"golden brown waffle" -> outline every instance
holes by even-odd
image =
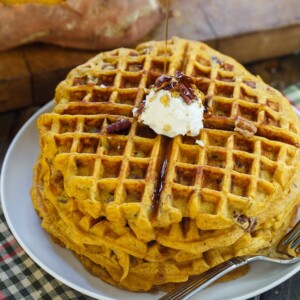
[[[261,224],[261,228],[251,232],[245,232],[236,242],[229,246],[219,245],[213,249],[197,254],[184,251],[176,251],[153,241],[149,243],[141,242],[128,228],[115,225],[104,220],[96,220],[87,214],[83,214],[71,200],[66,201],[62,198],[53,196],[53,182],[57,182],[57,177],[51,179],[50,166],[46,159],[40,159],[36,166],[34,188],[32,192],[35,207],[43,220],[43,227],[59,242],[68,248],[72,249],[90,272],[108,282],[123,288],[135,291],[149,290],[158,285],[164,289],[165,284],[171,282],[180,282],[186,280],[188,276],[200,273],[217,264],[236,255],[243,255],[255,253],[273,251],[273,247],[284,233],[291,221],[295,211],[294,209],[299,198],[299,188],[294,184],[283,196],[284,201],[277,201],[279,214],[273,218],[268,219],[265,223]],[[298,175],[296,182],[300,179]]]
[[[240,116],[254,123],[258,129],[258,135],[292,144],[299,144],[299,120],[289,104],[279,92],[267,85],[259,78],[252,75],[233,59],[214,50],[203,43],[190,41],[174,38],[168,44],[166,69],[168,74],[173,75],[176,70],[181,70],[187,75],[194,79],[198,88],[206,95],[207,105],[210,110],[211,116],[205,120],[206,127],[222,129],[233,130],[236,117]],[[149,42],[137,46],[136,50],[123,48],[100,54],[85,64],[73,70],[68,76],[58,87],[55,101],[60,104],[55,111],[65,113],[77,113],[76,107],[80,114],[110,113],[131,116],[132,106],[137,106],[149,91],[149,87],[164,72],[165,54],[164,42]]]
[[[203,129],[198,137],[177,136],[173,139],[158,135],[132,117],[132,109],[139,106],[155,81],[164,71],[164,42],[152,42],[141,44],[135,49],[119,49],[100,54],[85,64],[71,71],[67,78],[57,87],[54,112],[40,116],[38,123],[40,136],[41,154],[36,166],[32,195],[34,205],[42,218],[44,228],[61,243],[75,252],[83,263],[92,273],[117,286],[134,291],[148,290],[165,284],[186,281],[190,275],[198,274],[231,256],[258,252],[271,247],[281,236],[288,225],[298,201],[299,188],[296,184],[300,166],[299,133],[300,127],[298,118],[282,95],[248,72],[237,62],[202,43],[174,38],[168,42],[166,69],[171,76],[179,69],[194,79],[196,85],[205,95],[206,112]],[[107,126],[125,118],[132,122],[128,129],[114,133],[107,133]],[[203,140],[204,146],[195,144],[196,139]]]

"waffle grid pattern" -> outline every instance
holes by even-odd
[[[141,44],[135,49],[119,49],[100,54],[85,64],[71,71],[67,78],[57,87],[54,112],[42,115],[38,120],[41,154],[35,168],[32,192],[33,203],[43,220],[43,227],[63,245],[73,250],[89,271],[110,283],[129,290],[148,290],[154,287],[187,280],[190,275],[198,274],[227,258],[245,253],[255,253],[271,247],[289,225],[283,217],[292,218],[300,189],[295,183],[300,169],[299,150],[299,121],[287,102],[280,94],[252,75],[232,59],[217,52],[200,42],[193,42],[174,38],[168,42],[166,70],[169,75],[180,69],[193,78],[196,85],[205,95],[206,116],[204,122],[205,127],[197,138],[182,136],[171,139],[158,135],[132,117],[132,109],[139,106],[153,83],[164,71],[164,42],[152,42]],[[234,131],[235,121],[238,115],[257,126],[257,134],[250,138]],[[130,128],[114,134],[108,134],[105,127],[127,117],[131,123]],[[249,232],[234,218],[236,214],[257,220],[254,230]],[[199,138],[205,145],[200,147],[194,142]]]
[[[241,65],[237,66],[231,58],[217,55],[215,51],[204,46],[198,46],[191,47],[189,54],[189,60],[186,67],[186,73],[194,78],[197,87],[207,96],[208,106],[211,112],[211,117],[205,120],[208,127],[223,129],[226,125],[230,128],[234,127],[234,123],[237,116],[240,116],[254,123],[258,129],[258,134],[265,137],[270,138],[272,132],[272,139],[277,139],[288,143],[299,144],[299,129],[295,124],[296,120],[291,108],[286,101],[282,102],[282,95],[278,92],[268,86],[259,79],[246,71]]]

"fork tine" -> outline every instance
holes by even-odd
[[[278,244],[276,250],[281,253],[287,254],[290,256],[294,257],[298,255],[299,254],[300,240],[300,221],[298,221],[298,222],[290,232],[285,236],[282,239]]]
[[[298,222],[288,234],[284,236],[277,246],[276,250],[285,254],[292,256],[294,258],[277,258],[259,255],[244,256],[240,257],[235,257],[228,260],[220,264],[215,266],[203,273],[197,276],[182,284],[174,290],[165,295],[158,299],[163,300],[179,300],[188,299],[199,291],[208,286],[224,275],[233,270],[251,262],[259,260],[272,262],[282,264],[289,264],[296,263],[300,262],[300,257],[299,253],[300,243],[300,219]]]
[[[292,248],[296,248],[296,252],[297,251],[299,250],[300,242],[300,235],[292,242],[291,247]]]

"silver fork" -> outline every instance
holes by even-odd
[[[251,262],[259,260],[272,262],[282,264],[291,264],[295,263],[300,262],[300,220],[292,229],[291,229],[289,233],[284,236],[278,244],[276,250],[280,253],[288,255],[289,258],[283,259],[274,258],[260,255],[244,256],[235,257],[216,266],[208,270],[200,275],[193,278],[184,283],[174,290],[159,299],[160,300],[184,300],[188,299],[212,283],[226,274]]]

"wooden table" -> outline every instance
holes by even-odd
[[[203,41],[220,51],[233,57],[240,62],[245,63],[287,55],[300,50],[300,17],[299,0],[215,0],[211,1],[203,0],[170,0],[172,13],[169,23],[169,37],[176,36],[183,38]],[[22,46],[8,51],[0,52],[0,112],[36,105],[40,105],[53,98],[55,86],[65,77],[69,70],[79,64],[83,63],[100,51],[83,51],[58,47],[51,45],[36,44]],[[165,36],[165,25],[163,21],[156,29],[142,39],[144,40],[163,40]],[[160,0],[163,4],[167,0]],[[274,68],[270,64],[270,69]]]
[[[280,58],[267,60],[257,63],[248,64],[246,67],[254,73],[259,75],[267,82],[278,89],[282,89],[289,85],[300,81],[300,54]],[[19,129],[30,116],[41,106],[36,105],[29,108],[16,110],[0,114],[0,166],[2,165],[4,157],[8,147],[14,136]],[[300,272],[294,276],[282,284],[263,294],[250,300],[295,300],[300,299]]]

